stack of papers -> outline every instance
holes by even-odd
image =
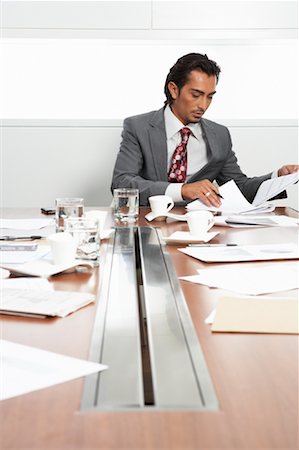
[[[219,288],[247,295],[258,295],[284,291],[299,288],[299,266],[298,262],[287,262],[283,263],[278,263],[258,265],[247,265],[237,266],[229,264],[224,267],[211,268],[198,270],[198,275],[180,277],[180,279],[191,282],[205,285],[214,288]]]
[[[21,236],[24,237],[28,237],[36,235],[40,237],[45,237],[55,232],[55,220],[52,218],[43,218],[39,219],[35,218],[31,219],[6,219],[0,218],[0,237],[8,236],[12,238],[14,237],[17,238]]]
[[[274,206],[267,203],[267,201],[286,189],[286,187],[297,182],[299,177],[299,172],[297,172],[285,176],[277,177],[272,179],[266,180],[261,184],[253,201],[252,204],[248,202],[239,189],[234,181],[232,180],[224,184],[219,188],[219,192],[222,196],[221,205],[219,208],[213,207],[208,207],[199,200],[195,200],[187,205],[187,209],[191,211],[194,210],[208,210],[227,213],[226,214],[236,213],[239,214],[252,214],[269,212],[274,210]]]
[[[20,395],[25,394],[71,380],[107,369],[107,366],[93,362],[78,359],[11,342],[4,340],[0,340],[1,352],[1,379],[0,400],[8,399]]]
[[[236,227],[263,227],[267,226],[284,227],[298,227],[298,219],[282,215],[253,216],[233,215],[219,218],[216,218],[216,224],[218,225]]]
[[[4,244],[0,244],[0,266],[3,266],[5,264],[23,264],[30,261],[37,260],[45,256],[50,252],[50,248],[47,246],[39,246],[35,244],[33,245],[31,244],[17,245],[10,243],[6,243]],[[17,249],[21,248],[21,250]]]
[[[238,246],[212,247],[214,246],[206,247],[190,247],[179,249],[178,250],[188,255],[205,262],[231,262],[254,261],[299,259],[298,245],[289,243],[291,244],[278,244]]]
[[[57,291],[45,289],[23,289],[2,287],[2,299],[0,307],[0,314],[17,315],[21,316],[40,317],[42,318],[52,316],[64,317],[95,300],[95,296],[91,294],[65,291]]]

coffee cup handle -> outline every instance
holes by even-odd
[[[169,212],[174,206],[174,200],[173,202],[172,198],[169,197],[169,202],[167,206],[167,212]]]

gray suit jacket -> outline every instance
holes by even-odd
[[[148,205],[148,196],[164,194],[169,183],[167,179],[167,148],[164,115],[164,108],[158,110],[125,119],[122,135],[122,141],[115,165],[111,189],[125,187],[138,188],[140,193],[140,205]],[[201,118],[202,129],[207,148],[208,163],[189,179],[188,183],[206,179],[212,181],[216,180],[219,185],[233,179],[248,201],[252,202],[258,188],[263,181],[271,177],[271,173],[258,177],[248,178],[241,170],[238,164],[237,159],[232,149],[232,144],[229,132],[227,128],[214,122]]]

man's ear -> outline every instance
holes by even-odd
[[[179,91],[178,87],[177,86],[174,82],[170,81],[168,84],[168,89],[170,93],[173,100],[174,100],[178,97]]]

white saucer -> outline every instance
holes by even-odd
[[[184,244],[193,243],[208,242],[213,239],[213,238],[219,234],[219,232],[208,232],[200,236],[193,236],[188,232],[181,231],[177,231],[170,235],[171,236],[165,237],[163,235],[163,240],[168,244],[176,244],[180,243]]]
[[[164,217],[166,221],[166,218],[170,218],[179,221],[187,221],[186,214],[174,214],[170,212],[164,212],[166,213],[162,216],[161,215],[161,213],[157,214],[152,213],[154,212],[149,212],[145,217],[147,221],[151,221],[156,219],[159,217],[163,217]]]
[[[8,270],[0,268],[0,278],[3,279],[8,278],[10,276],[10,272]]]

